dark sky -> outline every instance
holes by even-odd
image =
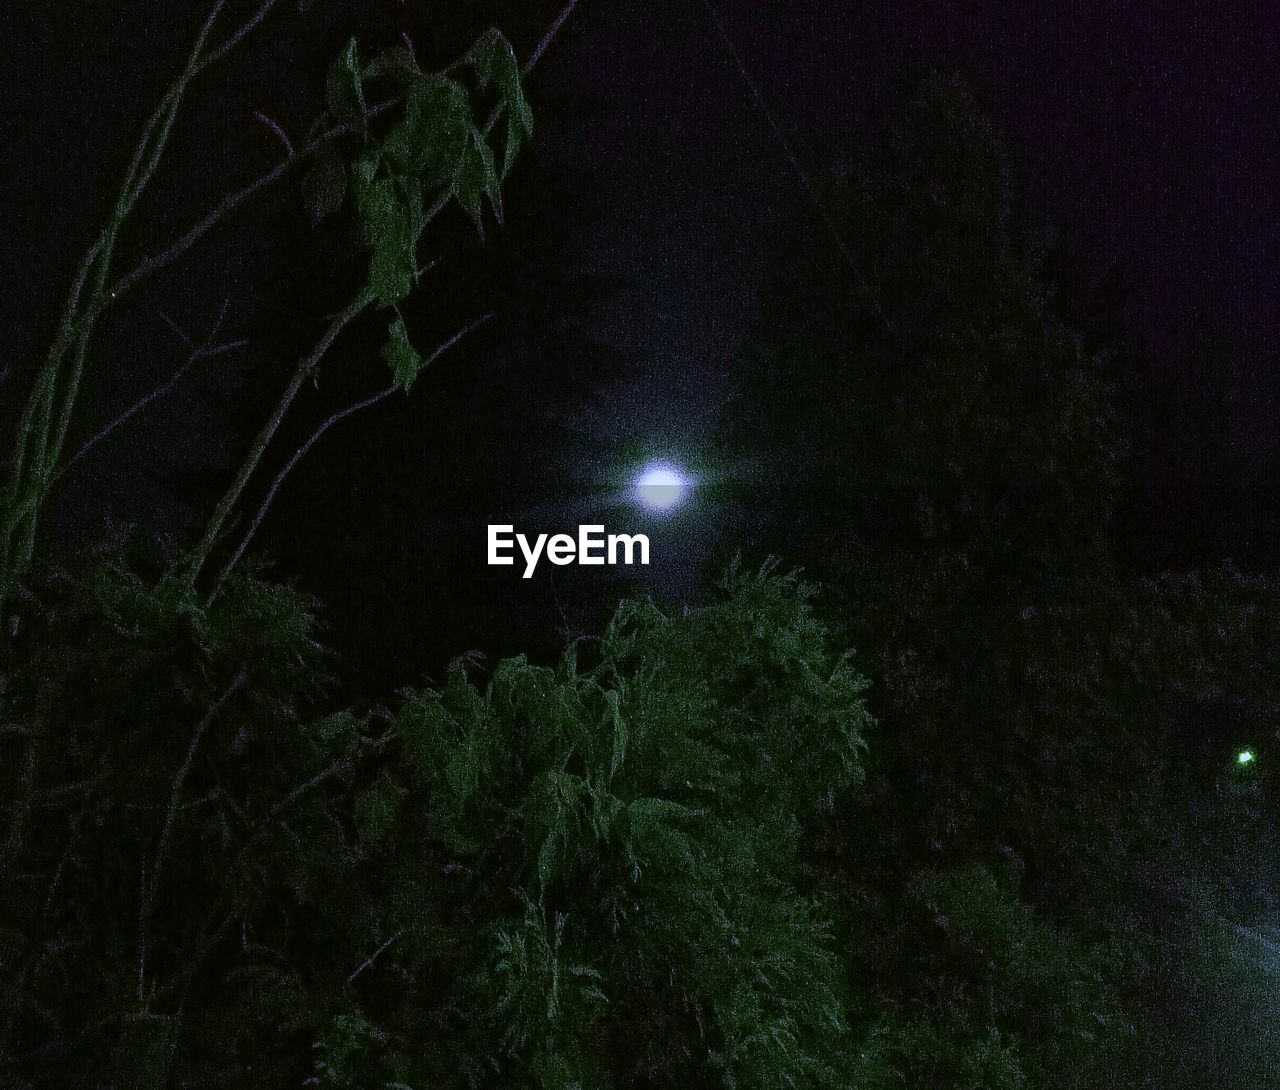
[[[1237,445],[1258,462],[1277,453],[1280,232],[1280,20],[1261,3],[1100,2],[983,3],[714,0],[726,27],[804,169],[817,178],[874,144],[905,77],[929,65],[959,71],[1023,157],[1032,202],[1059,225],[1081,298],[1120,293],[1133,363],[1177,382],[1189,336],[1199,323],[1227,336],[1234,352],[1232,426]],[[538,125],[539,157],[583,172],[595,188],[596,215],[571,217],[569,253],[582,268],[621,280],[623,287],[595,316],[595,334],[632,354],[635,361],[583,422],[605,444],[699,456],[732,383],[733,356],[751,316],[764,242],[803,200],[796,174],[711,25],[702,0],[585,0],[531,82],[531,99],[593,98],[599,109],[575,121],[548,107]],[[174,68],[190,29],[167,0],[58,5],[12,0],[0,18],[6,46],[0,94],[0,135],[7,153],[0,274],[8,287],[0,308],[0,405],[13,406],[18,366],[47,338],[77,253],[105,212],[128,142]],[[208,196],[195,192],[232,172],[247,177],[272,161],[271,137],[251,117],[252,107],[271,110],[293,129],[305,126],[324,61],[293,16],[282,15],[279,37],[232,69],[227,109],[205,98],[177,145],[203,182],[171,179],[153,195],[158,238],[170,236]],[[280,226],[267,204],[211,244],[166,284],[163,304],[202,327],[231,296],[230,329],[256,339],[246,366],[268,375],[289,357],[262,324],[262,292],[272,293],[270,324],[282,329],[278,258],[266,243]],[[135,517],[166,502],[153,464],[171,457],[175,428],[190,461],[207,462],[222,425],[202,396],[234,392],[214,377],[148,425],[82,478],[82,500],[121,495]],[[168,374],[177,348],[149,309],[123,317],[95,393],[109,414]],[[441,579],[421,522],[409,514],[368,583],[399,588],[419,564],[419,583]],[[413,25],[430,42],[432,15],[389,0],[317,3],[331,20]],[[337,522],[298,525],[291,548],[269,532],[266,543],[295,555],[327,548]],[[543,0],[523,8],[511,36],[526,47],[561,3]],[[680,544],[687,576],[715,540],[688,538]],[[300,476],[290,488],[324,498],[327,481]],[[359,443],[353,434],[324,441],[334,460]],[[429,393],[395,411],[411,419]],[[405,592],[405,616],[425,608]],[[293,49],[302,74],[281,68]],[[546,360],[547,367],[573,368],[573,360]],[[333,566],[348,563],[334,545]]]
[[[726,26],[806,168],[818,175],[874,136],[896,82],[915,66],[938,65],[961,71],[1024,155],[1035,202],[1061,226],[1067,249],[1081,256],[1087,277],[1117,277],[1126,295],[1133,349],[1152,360],[1175,352],[1190,314],[1205,311],[1240,340],[1239,424],[1251,445],[1269,449],[1278,433],[1271,425],[1280,389],[1272,360],[1280,326],[1277,288],[1280,259],[1280,21],[1265,3],[1103,2],[972,3],[817,0],[715,0]],[[712,30],[701,0],[583,0],[569,30],[547,60],[552,79],[590,90],[606,102],[606,115],[567,131],[545,126],[539,138],[592,163],[608,181],[608,214],[582,235],[585,263],[633,283],[600,318],[610,335],[649,358],[622,399],[695,431],[713,415],[751,306],[759,247],[780,212],[801,199],[793,171]],[[96,196],[115,174],[115,158],[102,143],[169,70],[158,62],[177,44],[172,25],[155,25],[161,4],[119,4],[116,16],[89,2],[50,8],[20,0],[7,6],[3,130],[10,155],[3,275],[20,289],[5,300],[6,345],[27,348],[27,334],[52,319],[43,300],[67,278],[71,257],[38,233],[62,225],[75,240],[98,213]],[[99,77],[113,70],[118,85],[104,87]],[[270,79],[258,97],[271,101]]]
[[[1061,227],[1064,245],[1090,280],[1121,285],[1131,350],[1158,369],[1176,356],[1197,313],[1233,338],[1239,358],[1235,406],[1237,437],[1255,453],[1271,452],[1278,436],[1275,346],[1280,328],[1280,18],[1263,3],[1102,2],[979,3],[715,0],[724,23],[804,166],[817,175],[875,136],[898,80],[925,64],[960,71],[1024,157],[1032,200]],[[750,309],[759,248],[781,209],[801,199],[794,171],[715,35],[700,1],[585,5],[581,30],[562,62],[570,77],[611,98],[614,112],[582,136],[595,160],[628,167],[610,194],[614,214],[583,245],[595,267],[632,276],[633,284],[604,318],[616,335],[651,360],[631,391],[636,404],[678,414],[694,432],[713,414]]]

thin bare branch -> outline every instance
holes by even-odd
[[[243,539],[219,575],[212,597],[216,597],[225,581],[243,555],[262,523],[283,481],[326,431],[335,424],[355,413],[379,403],[395,393],[398,387],[394,384],[328,417],[298,449],[276,476],[261,503]],[[490,312],[461,329],[434,350],[423,364],[424,368],[452,348],[467,335],[493,318],[495,312]]]
[[[237,48],[244,39],[262,24],[271,12],[278,5],[278,0],[264,0],[254,15],[233,34],[231,38],[221,46],[210,52],[200,65],[198,71],[201,71],[217,63]]]
[[[569,0],[550,26],[526,61],[522,69],[523,74],[528,75],[536,65],[555,38],[576,7],[577,0]]]
[[[829,235],[834,246],[850,271],[869,308],[883,327],[892,333],[892,325],[882,309],[876,293],[863,274],[811,179],[765,99],[759,86],[749,73],[744,60],[729,34],[712,0],[701,0],[725,52],[730,58],[777,141],[801,188]]]
[[[258,465],[266,448],[278,430],[288,410],[305,381],[315,370],[342,330],[374,301],[373,293],[366,288],[360,291],[346,308],[333,319],[313,351],[300,361],[290,381],[267,422],[259,432],[249,453],[207,525],[203,536],[191,555],[187,568],[187,576],[193,583],[200,573],[221,533],[224,524]]]
[[[193,348],[179,368],[164,382],[135,402],[82,444],[75,454],[60,467],[55,480],[60,481],[92,450],[126,424],[136,415],[165,397],[186,377],[197,364],[247,346],[249,342],[245,338],[211,346],[208,342]]]
[[[296,155],[293,145],[284,129],[274,119],[259,111],[254,111],[254,117],[271,131],[282,143],[290,160],[294,159]]]
[[[244,203],[282,178],[295,164],[311,155],[326,143],[359,130],[359,123],[347,123],[328,128],[309,140],[296,156],[282,160],[262,175],[242,188],[226,196],[209,212],[163,250],[145,258],[112,285],[110,298],[113,303],[151,274],[167,266],[190,250],[215,226]],[[374,105],[368,112],[370,117],[378,115],[392,108],[398,100],[389,100]]]
[[[181,341],[185,345],[189,348],[194,348],[194,343],[188,334],[166,313],[157,307],[157,313],[162,320]]]
[[[400,929],[387,939],[376,951],[351,973],[344,985],[349,988],[356,978],[373,965],[379,957],[389,949],[403,934],[403,929]]]
[[[187,752],[172,781],[168,809],[153,863],[141,914],[144,919],[150,916],[164,866],[167,861],[177,814],[181,805],[181,795],[200,745],[209,728],[227,703],[247,680],[247,669],[242,669],[209,709],[194,731]]]
[[[147,931],[160,881],[169,852],[184,787],[202,740],[220,711],[244,683],[247,677],[247,670],[243,669],[209,709],[194,732],[185,756],[172,781],[166,817],[148,877],[145,865],[142,872],[139,908],[138,965],[138,999],[142,1002],[144,995]]]

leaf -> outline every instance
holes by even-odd
[[[345,754],[354,749],[360,737],[362,721],[349,711],[343,711],[321,718],[309,727],[310,740],[321,751],[332,755]]]
[[[424,366],[424,361],[410,341],[406,326],[401,318],[397,317],[390,326],[388,339],[384,346],[382,355],[392,372],[396,385],[407,392]]]
[[[302,194],[313,228],[318,227],[323,220],[340,210],[346,195],[347,181],[345,169],[340,156],[332,143],[325,143],[316,153],[311,166],[302,180]]]
[[[533,114],[524,93],[522,75],[512,46],[498,30],[492,28],[475,44],[471,56],[480,89],[484,90],[492,83],[497,89],[507,113],[506,135],[501,175],[505,179],[513,166],[522,140],[531,137],[533,132]]]
[[[459,203],[471,217],[481,238],[484,238],[482,206],[484,197],[488,198],[498,222],[502,223],[502,212],[500,186],[495,167],[492,152],[478,130],[473,129],[465,152],[460,163],[455,184],[455,195]]]
[[[406,202],[400,189],[391,177],[376,177],[370,184],[360,183],[358,190],[360,203],[360,230],[363,241],[374,249],[370,265],[369,287],[383,305],[394,306],[407,296],[412,287],[416,270],[415,252],[417,236],[421,221],[414,222],[413,210]]]
[[[356,195],[357,204],[363,206],[364,200],[368,190],[372,185],[376,177],[380,159],[379,154],[372,150],[366,150],[352,163],[351,172],[351,182]]]
[[[473,47],[471,57],[480,89],[485,90],[491,82],[500,93],[504,105],[518,125],[521,132],[527,137],[533,134],[533,115],[524,93],[520,67],[510,42],[495,28],[490,28]]]
[[[357,830],[362,841],[369,845],[375,845],[383,841],[394,826],[399,812],[400,794],[392,784],[383,783],[375,786],[364,792],[356,799],[354,817]]]
[[[610,763],[610,776],[615,776],[625,759],[628,742],[628,731],[622,714],[619,695],[616,691],[611,690],[605,693],[607,709],[607,717],[612,727],[612,751]]]
[[[348,122],[365,119],[366,111],[356,38],[352,37],[339,57],[330,67],[326,79],[326,106],[330,115],[339,122]]]
[[[370,264],[369,286],[380,304],[387,306],[395,306],[405,299],[412,289],[415,269],[411,254],[390,244],[383,244],[374,249]]]
[[[454,176],[467,144],[468,135],[472,127],[470,104],[465,88],[457,82],[438,76],[425,76],[414,81],[406,97],[404,120],[389,134],[385,145],[388,158],[402,171],[420,176],[425,185],[441,185]]]
[[[519,122],[513,113],[508,110],[502,172],[502,178],[505,180],[516,160],[520,141]]]
[[[385,49],[372,60],[365,71],[365,79],[372,79],[385,77],[406,88],[422,75],[413,52],[407,45],[399,44]]]

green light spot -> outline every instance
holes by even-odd
[[[1255,760],[1255,756],[1253,752],[1247,749],[1239,752],[1237,759],[1238,765],[1243,766],[1250,764]]]

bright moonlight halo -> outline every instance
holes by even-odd
[[[654,511],[668,511],[674,508],[684,499],[689,483],[680,470],[668,464],[656,463],[645,466],[635,480],[634,489],[635,496],[643,506]]]

